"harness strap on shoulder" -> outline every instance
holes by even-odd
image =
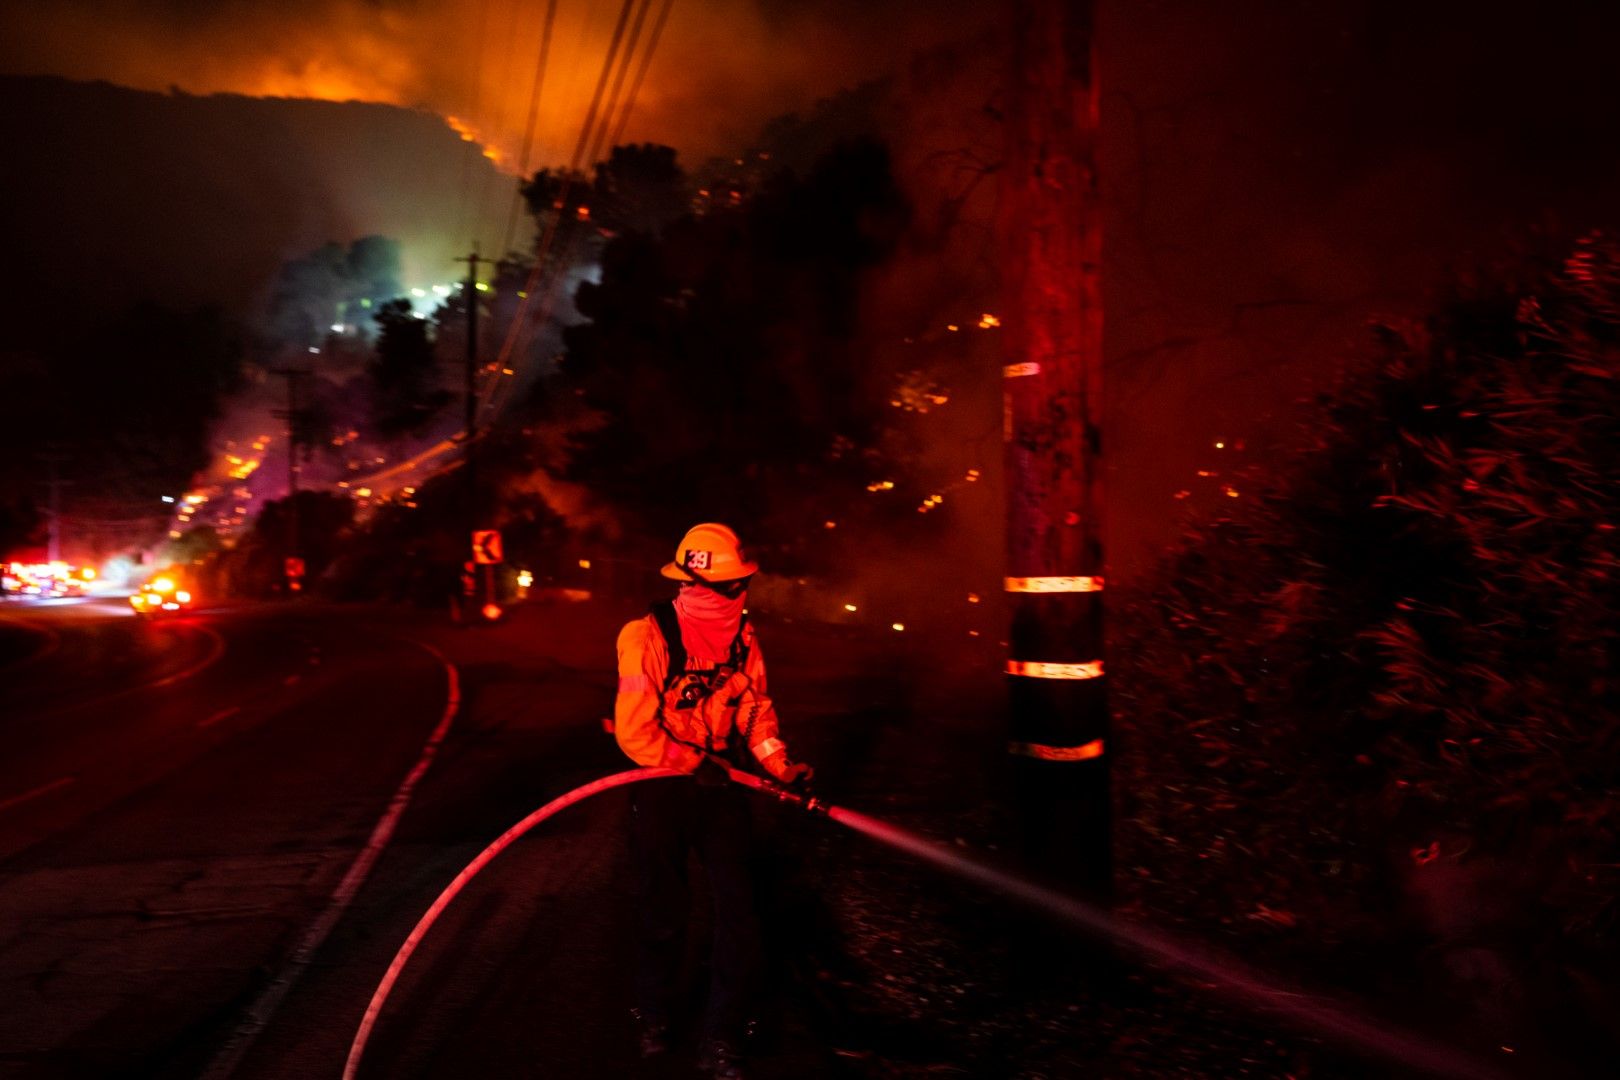
[[[664,690],[668,691],[685,672],[687,665],[687,655],[679,628],[678,620],[672,600],[664,600],[651,603],[650,611],[664,639],[669,660],[664,680]]]

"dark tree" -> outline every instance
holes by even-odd
[[[655,233],[688,211],[690,198],[686,174],[676,162],[676,151],[671,147],[653,144],[614,146],[608,161],[597,164],[591,195],[591,219],[600,228],[616,234],[633,231]]]
[[[436,386],[437,366],[427,321],[416,316],[409,301],[401,299],[388,302],[376,310],[375,319],[379,332],[369,376],[374,393],[372,423],[377,436],[389,438],[418,431],[449,401],[451,394]]]
[[[267,596],[279,590],[283,581],[283,561],[289,554],[288,500],[282,499],[267,503],[255,521],[252,530],[229,556],[232,591],[244,595]],[[348,537],[354,521],[354,503],[348,496],[319,491],[304,490],[295,495],[299,554],[306,562],[306,579],[313,585],[337,556]]]
[[[593,246],[601,235],[592,221],[593,190],[590,181],[584,174],[561,169],[542,169],[520,190],[536,227],[535,250],[542,255],[548,273],[558,274],[576,261],[594,255]]]
[[[694,512],[746,518],[779,537],[804,535],[823,485],[850,489],[861,468],[861,455],[880,435],[893,381],[874,365],[875,345],[857,332],[862,274],[888,257],[906,223],[907,207],[891,176],[887,152],[880,145],[858,142],[827,155],[804,180],[785,175],[740,210],[677,219],[658,236],[632,231],[610,242],[603,252],[600,284],[582,284],[575,303],[590,322],[568,330],[561,399],[582,401],[601,415],[601,426],[578,437],[570,476],[623,510],[629,519],[667,533]]]
[[[1620,249],[1594,238],[1565,262],[1528,260],[1479,276],[1426,321],[1381,329],[1369,361],[1309,412],[1297,441],[1270,472],[1235,481],[1229,512],[1198,524],[1149,592],[1128,605],[1118,656],[1126,777],[1121,841],[1143,901],[1228,931],[1247,925],[1288,951],[1329,949],[1331,963],[1376,968],[1379,988],[1401,983],[1480,1009],[1504,1044],[1521,1038],[1505,1024],[1578,1024],[1581,1010],[1614,993],[1620,915],[1620,703],[1614,673],[1620,629],[1620,488],[1613,481],[1620,429]],[[1569,1027],[1562,1041],[1614,1061],[1614,1033]],[[1492,1000],[1523,1002],[1511,1015],[1490,1013]]]

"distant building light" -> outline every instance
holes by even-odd
[[[330,328],[332,332],[341,334],[344,330],[346,324],[340,323],[333,323]]]
[[[310,354],[319,354],[321,350],[317,347],[312,346],[307,349]]]
[[[165,495],[161,497],[163,502],[168,504],[172,504],[176,501],[174,497],[169,495]]]
[[[426,290],[419,288],[412,288],[410,291],[412,296],[418,298],[425,298],[426,294]]]

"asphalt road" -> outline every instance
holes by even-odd
[[[612,697],[611,644],[618,614],[582,608],[530,608],[493,632],[456,630],[392,612],[310,607],[231,609],[148,623],[112,600],[0,610],[0,1003],[0,1077],[154,1076],[337,1077],[376,983],[413,925],[455,873],[502,831],[555,794],[627,765],[599,726]],[[363,1076],[694,1076],[681,1052],[653,1073],[632,1059],[627,1025],[630,905],[623,836],[626,795],[616,791],[580,806],[519,843],[470,886],[428,938],[387,1005],[359,1073]],[[764,1055],[769,1076],[825,1076],[837,1064],[789,1004]]]

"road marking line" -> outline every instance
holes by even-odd
[[[7,810],[53,791],[72,784],[77,780],[74,776],[60,778],[13,797],[0,801],[0,811]]]
[[[438,650],[423,642],[411,641],[437,659],[447,673],[447,701],[440,720],[430,734],[419,757],[396,790],[382,816],[377,821],[364,848],[357,855],[319,916],[308,927],[287,962],[252,1004],[239,1025],[203,1074],[203,1080],[220,1080],[233,1074],[256,1038],[265,1030],[274,1014],[351,903],[392,837],[416,787],[427,771],[443,743],[461,703],[459,670]]]
[[[166,686],[192,677],[213,664],[223,655],[226,647],[223,637],[211,628],[201,624],[186,624],[188,629],[196,630],[210,639],[210,651],[203,659],[179,672],[130,691],[156,688]]]
[[[238,705],[229,707],[220,711],[206,719],[199,722],[197,726],[200,728],[206,728],[240,712],[242,707]]]
[[[53,719],[103,705],[127,696],[168,686],[192,677],[218,661],[226,649],[226,643],[221,635],[209,627],[193,624],[186,627],[198,632],[210,639],[210,650],[201,660],[178,672],[160,679],[114,691],[84,701],[66,704],[35,715],[34,720]]]

